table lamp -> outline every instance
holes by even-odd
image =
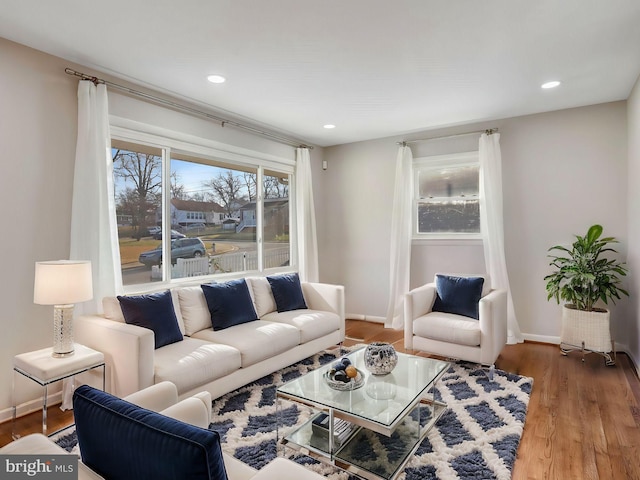
[[[54,305],[54,333],[52,357],[66,357],[74,354],[73,331],[73,314],[74,304],[89,300],[93,297],[91,262],[87,261],[63,260],[54,261],[36,262],[35,267],[34,296],[34,303],[44,305]]]

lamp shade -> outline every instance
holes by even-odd
[[[59,260],[55,261],[36,262],[35,267],[34,296],[34,303],[44,305],[61,305],[72,304],[89,300],[93,297],[91,261]]]

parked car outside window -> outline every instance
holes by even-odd
[[[194,223],[186,226],[185,228],[187,231],[192,230],[200,230],[205,228],[207,226],[203,223]]]
[[[200,238],[179,238],[171,241],[171,260],[172,264],[176,263],[178,258],[191,258],[204,256],[206,252],[206,247]],[[149,251],[142,252],[139,257],[139,262],[148,267],[155,265],[161,265],[162,261],[162,245],[160,244],[157,248]]]
[[[171,239],[177,239],[186,237],[187,236],[175,230],[171,230]],[[162,231],[160,231],[153,235],[153,238],[157,240],[161,240],[162,238]]]

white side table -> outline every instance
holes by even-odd
[[[21,374],[44,387],[43,398],[42,433],[47,436],[47,401],[48,385],[53,383],[93,369],[102,367],[102,389],[105,390],[105,363],[103,353],[79,344],[75,344],[75,353],[69,357],[55,358],[51,356],[52,347],[16,355],[13,359],[13,371]],[[14,372],[13,393],[13,412],[12,435],[15,439],[20,436],[15,433],[15,428],[17,409],[15,398],[15,374]]]

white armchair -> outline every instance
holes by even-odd
[[[201,428],[207,428],[211,420],[211,396],[209,392],[202,392],[179,401],[177,388],[173,383],[165,381],[151,386],[126,397],[125,400],[149,410],[155,411],[174,419],[194,425]],[[322,480],[324,477],[290,460],[280,457],[276,458],[267,465],[258,471],[230,455],[223,453],[223,460],[228,480],[276,480],[292,478],[299,480]],[[36,433],[28,435],[8,444],[0,449],[0,454],[5,455],[10,454],[57,455],[68,453],[42,434]],[[79,460],[78,465],[78,480],[108,480],[99,475]],[[100,436],[100,431],[95,433]],[[128,439],[123,438],[124,443]]]
[[[405,319],[404,338],[405,347],[408,351],[415,350],[476,363],[493,367],[507,340],[507,295],[506,290],[491,289],[489,275],[451,274],[460,277],[480,277],[485,278],[478,306],[478,319],[456,314],[432,310],[437,296],[436,281],[417,288],[405,295],[404,308]]]

